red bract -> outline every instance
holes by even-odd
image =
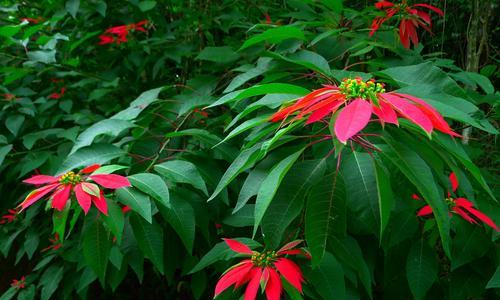
[[[410,41],[416,46],[418,42],[417,28],[421,27],[431,33],[431,28],[432,24],[430,15],[428,13],[415,8],[418,7],[423,7],[436,12],[439,16],[444,16],[443,10],[428,4],[416,4],[412,6],[408,5],[406,0],[403,0],[402,3],[395,4],[388,1],[381,1],[376,3],[375,7],[381,10],[385,10],[385,16],[376,17],[373,21],[371,26],[370,37],[379,29],[382,24],[397,14],[400,16],[399,30],[400,40],[405,49],[410,47]]]
[[[495,224],[493,220],[483,213],[475,208],[472,202],[464,198],[453,198],[449,191],[445,200],[450,208],[451,212],[455,213],[467,221],[473,224],[477,224],[478,222],[476,218],[496,231],[500,231],[499,227]],[[427,216],[432,214],[433,212],[432,208],[428,204],[418,211],[417,216]],[[455,173],[451,173],[449,177],[452,188],[452,192],[455,193],[459,185]],[[417,200],[420,199],[417,194],[413,194],[412,197]]]
[[[107,215],[107,204],[103,192],[98,185],[105,188],[114,189],[131,186],[127,178],[119,175],[111,174],[91,174],[101,166],[96,164],[86,167],[76,174],[72,171],[59,176],[37,175],[23,181],[25,183],[37,185],[46,185],[31,192],[19,206],[23,210],[42,198],[46,195],[52,192],[50,199],[52,200],[51,206],[60,211],[64,209],[73,191],[79,204],[87,215],[92,203],[96,206],[98,210]],[[94,182],[93,184],[89,180]]]
[[[15,95],[10,93],[7,93],[2,95],[6,101],[16,100],[17,99]]]
[[[16,289],[21,289],[25,288],[26,283],[25,280],[25,276],[22,276],[20,280],[15,280],[17,279],[12,280],[11,286]]]
[[[398,116],[407,119],[422,128],[429,136],[434,129],[453,136],[459,136],[453,132],[440,113],[422,99],[406,94],[391,92],[387,93],[381,84],[371,80],[365,82],[359,77],[355,79],[344,79],[339,86],[326,85],[322,88],[315,90],[296,101],[293,105],[281,109],[271,117],[271,121],[276,122],[284,120],[291,115],[297,113],[291,122],[301,120],[308,114],[306,125],[322,120],[326,116],[339,112],[335,121],[334,130],[336,136],[340,142],[344,143],[365,128],[371,118],[372,114],[376,115],[381,124],[389,123],[398,125]]]
[[[9,209],[7,214],[1,217],[0,221],[0,225],[1,224],[11,223],[14,222],[16,218],[19,211],[18,209]]]
[[[55,92],[48,96],[49,99],[59,99],[63,96],[64,96],[66,89],[66,87],[62,87],[59,93]]]
[[[137,23],[135,23],[108,28],[103,34],[99,36],[100,41],[98,45],[112,44],[114,43],[119,44],[128,41],[127,37],[130,31],[137,31],[148,32],[144,27],[148,22],[148,20],[144,20]]]
[[[303,242],[299,240],[291,242],[287,244],[277,251],[273,251],[267,250],[263,252],[252,251],[248,246],[235,240],[229,239],[224,239],[227,245],[235,252],[250,257],[228,269],[223,275],[218,282],[215,289],[215,298],[233,284],[235,289],[240,287],[248,283],[247,287],[245,291],[244,300],[255,300],[260,285],[268,300],[279,300],[283,289],[280,275],[284,277],[289,283],[302,293],[302,284],[304,280],[300,267],[290,260],[284,257],[286,255],[308,254],[300,249],[292,249]]]
[[[49,250],[57,250],[62,247],[62,242],[60,241],[59,234],[57,233],[55,233],[54,238],[49,238],[49,243],[50,241],[51,245],[41,250],[41,252],[45,252]]]

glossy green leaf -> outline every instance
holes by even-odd
[[[305,223],[305,237],[311,253],[313,266],[317,266],[322,261],[327,245],[332,233],[334,223],[337,217],[336,207],[338,202],[343,202],[342,198],[346,197],[345,190],[345,186],[343,180],[339,175],[334,173],[326,176],[315,185],[312,188],[306,202]]]
[[[83,235],[83,255],[86,263],[96,274],[101,282],[104,286],[106,272],[109,259],[109,255],[111,247],[111,241],[108,233],[100,222],[96,220],[87,226],[86,230]]]
[[[119,206],[115,202],[111,201],[107,201],[108,209],[108,216],[102,215],[102,217],[107,227],[116,238],[117,243],[120,244],[122,240],[123,231],[125,222],[124,218],[124,214]]]
[[[168,208],[170,207],[170,196],[169,192],[168,187],[164,181],[161,177],[155,174],[147,173],[139,173],[127,177],[133,186],[152,197],[159,203],[164,206]]]
[[[196,223],[195,214],[193,209],[190,203],[186,201],[187,200],[173,193],[170,202],[170,207],[163,206],[159,206],[158,208],[161,214],[170,224],[178,234],[189,253],[191,253],[193,248],[194,241],[195,235],[195,227]]]
[[[145,194],[139,191],[134,188],[130,188],[126,187],[127,188],[121,188],[115,191],[116,196],[119,201],[124,204],[130,207],[134,211],[143,217],[147,222],[152,223],[151,201],[149,197]]]
[[[435,255],[425,241],[419,239],[412,247],[408,255],[406,266],[406,271],[408,283],[413,296],[417,299],[423,299],[428,291],[437,279],[437,274],[438,270]]]
[[[142,218],[132,214],[130,218],[131,225],[139,247],[144,254],[155,266],[159,271],[162,275],[164,272],[164,242],[163,231],[160,225],[159,226],[156,222],[150,223],[145,222]]]
[[[81,167],[88,166],[94,164],[103,164],[113,159],[120,157],[126,153],[119,148],[113,145],[107,144],[95,144],[90,146],[82,148],[66,158],[62,163],[59,168],[57,174],[63,173]]]
[[[342,267],[332,253],[326,252],[323,259],[319,265],[306,274],[308,280],[323,299],[346,299],[346,291],[344,277],[344,272]]]
[[[155,171],[166,178],[175,182],[182,183],[187,183],[200,190],[205,194],[208,195],[208,193],[204,179],[200,175],[199,171],[194,164],[188,161],[178,160],[168,161],[164,163],[158,164],[154,166]]]
[[[272,28],[267,30],[262,33],[253,36],[244,42],[239,50],[243,50],[254,45],[261,43],[265,41],[272,43],[278,43],[287,39],[294,39],[305,40],[305,36],[302,30],[296,27],[292,26],[279,26],[281,27]]]
[[[284,159],[271,169],[269,173],[262,183],[258,192],[255,207],[255,212],[254,235],[263,218],[265,213],[278,189],[284,177],[289,170],[302,153],[304,151],[304,147]]]

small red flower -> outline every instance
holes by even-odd
[[[445,200],[452,212],[457,214],[468,222],[473,224],[477,224],[478,222],[476,218],[496,231],[500,231],[499,227],[495,224],[493,220],[483,213],[475,208],[472,202],[464,198],[453,198],[449,191]],[[433,214],[432,208],[428,205],[426,205],[418,211],[417,216],[427,216]],[[459,185],[455,173],[451,173],[449,177],[450,182],[452,187],[452,192],[455,193]],[[415,199],[421,199],[415,194],[411,196]]]
[[[52,203],[52,207],[60,211],[64,209],[68,200],[71,196],[71,192],[75,192],[76,200],[87,215],[92,203],[96,206],[98,210],[107,216],[107,205],[103,192],[98,185],[105,188],[114,189],[132,186],[127,178],[116,174],[91,174],[101,166],[96,164],[86,167],[76,174],[72,171],[66,173],[58,176],[36,175],[22,182],[37,185],[46,185],[31,192],[19,206],[22,211],[46,195],[53,191],[51,197]],[[89,182],[90,179],[94,183]]]
[[[460,136],[452,131],[440,113],[422,99],[406,94],[385,91],[383,84],[371,80],[364,82],[360,77],[353,79],[344,79],[339,86],[326,85],[322,88],[315,90],[296,101],[293,105],[281,109],[271,117],[271,121],[276,122],[284,120],[292,114],[299,112],[291,121],[292,122],[303,119],[305,115],[309,115],[305,125],[319,121],[329,114],[333,114],[340,110],[334,126],[334,132],[339,141],[344,143],[365,128],[371,118],[372,114],[376,115],[381,124],[389,123],[398,125],[398,116],[407,119],[420,127],[429,135],[435,129],[453,136]]]
[[[59,99],[63,96],[64,96],[66,89],[66,87],[62,87],[59,93],[55,92],[48,96],[49,99]]]
[[[302,273],[299,266],[289,259],[284,257],[286,255],[308,254],[300,249],[292,249],[303,241],[297,240],[287,244],[277,251],[273,251],[267,250],[263,252],[252,251],[248,246],[235,240],[229,239],[223,239],[233,251],[251,258],[246,259],[230,268],[225,272],[218,282],[215,289],[215,298],[233,284],[235,289],[247,284],[244,297],[245,300],[255,300],[260,285],[268,300],[279,300],[283,289],[280,275],[286,279],[289,283],[302,293],[302,284],[304,280]]]
[[[50,241],[51,245],[41,250],[41,252],[45,252],[49,250],[57,250],[62,247],[62,243],[60,240],[60,238],[58,233],[55,233],[54,238],[49,238],[49,243]]]
[[[19,211],[18,209],[9,209],[7,214],[1,217],[0,221],[0,225],[1,224],[11,223],[14,222],[16,218]]]
[[[121,210],[123,214],[125,214],[129,212],[130,210],[131,212],[131,208],[128,206],[126,205],[122,207]]]
[[[440,16],[444,16],[443,10],[428,4],[416,4],[412,6],[408,5],[406,0],[403,0],[402,3],[395,4],[388,1],[381,1],[376,3],[375,7],[381,10],[385,10],[385,16],[377,17],[373,20],[371,27],[370,36],[371,36],[379,29],[382,24],[397,14],[400,14],[399,32],[401,44],[406,48],[410,48],[410,41],[416,46],[418,42],[417,28],[421,27],[431,33],[431,29],[432,24],[430,15],[428,13],[415,8],[418,7],[423,7],[435,12]]]
[[[5,93],[7,94],[2,94],[2,95],[6,101],[16,100],[17,99],[15,95],[10,93]]]
[[[147,31],[144,27],[148,22],[148,20],[144,20],[137,23],[135,23],[108,28],[104,33],[99,36],[100,41],[99,45],[111,44],[115,43],[118,44],[129,41],[127,39],[128,34],[132,31],[136,31],[147,32]]]
[[[37,17],[36,19],[34,18],[20,18],[20,21],[24,22],[25,21],[26,21],[33,24],[39,24],[37,23],[41,22],[45,20],[41,17]]]
[[[11,286],[16,289],[21,289],[25,288],[26,283],[25,280],[25,276],[22,276],[20,280],[15,280],[17,279],[12,280]]]

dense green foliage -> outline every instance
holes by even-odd
[[[371,21],[384,13],[373,6],[376,1],[228,1],[138,1],[69,0],[17,1],[0,0],[0,170],[1,216],[16,208],[34,188],[21,181],[35,174],[59,175],[97,163],[110,167],[100,172],[126,175],[132,186],[106,192],[108,215],[93,208],[85,215],[74,197],[62,211],[52,209],[47,197],[0,222],[0,292],[6,292],[0,299],[149,298],[182,299],[212,299],[217,281],[227,268],[240,261],[221,238],[235,238],[254,249],[277,249],[296,238],[313,258],[293,257],[306,278],[302,295],[284,279],[285,299],[492,299],[500,296],[499,233],[481,222],[473,224],[450,212],[445,199],[452,190],[448,176],[455,172],[460,186],[453,196],[466,198],[500,225],[497,131],[499,94],[495,89],[498,57],[483,55],[479,72],[466,71],[465,57],[451,38],[468,30],[447,12],[469,18],[466,1],[449,1],[444,19],[432,14],[434,35],[419,29],[420,44],[407,49],[401,45],[396,22],[388,22],[369,38]],[[428,135],[414,123],[400,118],[398,126],[371,121],[363,131],[366,142],[341,144],[332,133],[337,113],[313,124],[270,122],[272,114],[315,89],[357,77],[383,82],[386,89],[420,97],[439,111],[458,135],[466,128],[473,128],[468,144],[436,130]],[[112,42],[99,44],[106,29],[147,20],[147,24],[127,27],[126,41],[119,42],[108,32]],[[245,291],[230,288],[216,299],[239,299]],[[417,218],[417,213],[427,202],[435,215]],[[24,287],[11,282],[26,275]],[[431,3],[443,9],[440,0]]]

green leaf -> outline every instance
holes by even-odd
[[[23,25],[14,25],[0,26],[0,36],[2,36],[8,38],[13,36],[19,32],[23,26],[27,25],[25,24]]]
[[[216,147],[221,144],[246,131],[260,125],[267,123],[269,120],[270,115],[265,115],[261,116],[258,116],[254,118],[248,120],[244,122],[231,131],[225,138],[216,145],[213,147]]]
[[[200,190],[206,195],[208,195],[208,193],[205,182],[201,176],[198,170],[194,164],[188,161],[178,160],[174,160],[172,161],[168,161],[164,163],[155,165],[154,168],[156,172],[165,177],[175,182],[182,183],[187,183]]]
[[[19,290],[13,287],[9,287],[0,297],[0,300],[9,300],[13,298],[17,293],[18,291]]]
[[[195,235],[195,228],[196,224],[195,213],[190,203],[183,198],[176,194],[172,194],[170,201],[170,208],[159,206],[158,208],[161,214],[170,224],[178,234],[189,253],[191,253],[193,247]]]
[[[453,259],[451,262],[451,270],[453,271],[466,264],[482,257],[486,254],[492,245],[489,239],[484,235],[484,229],[480,226],[473,226],[465,221],[459,220],[457,223],[456,235],[452,242],[453,250]]]
[[[221,47],[206,47],[197,55],[196,59],[200,60],[204,60],[219,63],[229,63],[238,60],[239,56],[232,48],[227,46]]]
[[[260,159],[260,149],[261,145],[257,144],[250,148],[244,150],[240,152],[240,153],[227,169],[223,175],[213,193],[208,200],[209,201],[213,200],[221,191],[241,173],[247,169],[252,167],[256,161]]]
[[[269,83],[267,84],[262,84],[253,86],[246,89],[242,90],[235,91],[225,95],[207,107],[208,108],[230,103],[255,96],[261,95],[274,94],[292,94],[300,96],[303,96],[309,93],[310,91],[300,86],[296,85],[281,83]]]
[[[63,273],[64,271],[63,266],[53,265],[46,269],[40,278],[39,285],[42,286],[41,293],[41,300],[47,300],[51,297],[58,287],[63,277]]]
[[[5,124],[8,130],[16,137],[20,129],[24,122],[25,118],[23,115],[14,115],[10,116],[6,119]]]
[[[453,74],[451,75],[455,76],[459,75],[463,76],[469,80],[470,80],[481,87],[486,94],[493,94],[495,90],[493,85],[489,79],[485,76],[477,73],[471,72],[462,72]]]
[[[257,197],[255,207],[255,211],[254,236],[256,232],[258,227],[261,222],[264,215],[279,187],[284,177],[289,170],[305,149],[303,148],[290,155],[281,161],[273,167],[268,175],[264,180],[261,185]]]
[[[388,136],[384,136],[387,145],[377,145],[382,151],[380,152],[384,157],[392,162],[408,179],[417,189],[417,190],[432,208],[439,230],[445,254],[451,258],[450,243],[450,220],[447,206],[437,187],[431,170],[422,158],[416,153],[406,146],[397,142]]]
[[[51,128],[53,129],[49,129],[31,133],[24,135],[22,139],[23,139],[23,145],[29,150],[33,147],[36,142],[41,139],[44,139],[51,135],[55,135],[64,131],[63,129],[59,128]]]
[[[132,185],[133,186],[152,197],[159,203],[167,208],[171,207],[170,206],[170,197],[168,187],[164,181],[161,177],[155,174],[147,173],[138,173],[128,177]]]
[[[374,168],[376,177],[377,189],[378,203],[380,215],[380,243],[382,238],[384,231],[389,221],[391,211],[394,205],[394,200],[390,180],[390,176],[385,168],[382,164],[375,160],[373,160]]]
[[[436,142],[460,161],[473,176],[476,180],[479,183],[492,199],[496,201],[496,197],[495,196],[489,187],[481,173],[480,169],[473,163],[465,150],[461,144],[456,142],[453,138],[443,135],[439,135],[433,140]]]
[[[83,254],[86,264],[95,272],[104,287],[105,278],[111,246],[111,242],[108,233],[103,226],[98,220],[94,220],[91,224],[88,225],[83,235]]]
[[[128,108],[119,112],[111,117],[111,119],[126,120],[130,121],[135,119],[140,113],[152,103],[158,99],[159,93],[166,87],[160,87],[154,89],[148,90],[140,94],[135,100],[131,102]]]
[[[68,0],[65,5],[65,8],[68,13],[74,18],[76,18],[76,15],[78,11],[80,4],[80,0]]]
[[[330,9],[337,13],[341,13],[343,9],[343,0],[321,0],[322,3]]]
[[[17,300],[31,300],[35,299],[36,288],[35,285],[32,284],[28,286],[20,291],[18,295]],[[1,297],[0,299],[1,300]]]
[[[308,280],[323,299],[346,299],[346,294],[344,276],[344,272],[342,267],[334,256],[330,253],[326,252],[322,261],[316,268],[306,273],[306,277]]]
[[[39,62],[45,64],[47,64],[56,63],[56,59],[55,54],[56,56],[56,50],[45,51],[39,50],[37,51],[31,51],[27,52],[27,55],[30,61],[35,62]]]
[[[10,145],[2,146],[0,148],[0,166],[1,166],[7,154],[12,150],[13,146],[14,145],[8,144]]]
[[[94,164],[103,164],[113,159],[123,156],[125,152],[119,148],[113,145],[107,144],[95,144],[90,146],[82,148],[66,158],[61,165],[56,173],[59,174],[84,166],[88,166]]]
[[[152,219],[151,204],[149,197],[145,194],[133,188],[124,187],[124,188],[117,189],[115,193],[118,200],[122,203],[130,207],[134,211],[143,217],[147,222],[152,223]]]
[[[254,222],[254,217],[255,205],[253,204],[247,204],[242,207],[236,212],[234,212],[226,217],[222,220],[222,223],[233,227],[244,227],[253,226]],[[268,246],[271,248],[269,244]]]
[[[200,271],[210,265],[222,260],[228,260],[238,255],[233,251],[229,248],[225,242],[219,242],[207,253],[201,258],[201,259],[189,273],[192,274]],[[236,238],[234,239],[242,243],[243,243],[251,248],[255,248],[261,246],[260,244],[256,242],[251,239],[245,238]]]
[[[74,153],[81,148],[91,145],[93,141],[96,137],[101,135],[105,135],[113,137],[117,137],[121,132],[127,129],[134,127],[135,125],[129,121],[116,119],[105,119],[94,124],[82,132],[78,137],[74,145],[69,154],[70,155]]]
[[[151,224],[146,222],[141,218],[140,218],[135,215],[133,213],[130,217],[130,222],[139,247],[146,257],[154,264],[161,274],[164,274],[164,250],[163,231],[161,227],[156,222]]]
[[[279,59],[302,66],[309,69],[328,76],[331,72],[329,64],[327,60],[322,56],[314,52],[309,51],[305,50],[301,50],[286,57],[280,54],[272,52],[267,52],[271,57]]]
[[[253,36],[244,42],[240,49],[240,51],[252,46],[266,41],[270,43],[278,43],[287,39],[294,39],[305,40],[305,36],[302,30],[294,26],[279,26],[281,27],[272,28],[267,30],[262,33]]]
[[[377,185],[375,172],[375,168],[373,164],[373,159],[369,153],[354,152],[343,159],[342,169],[344,176],[347,198],[348,207],[365,228],[375,234],[380,233],[381,224],[380,223],[380,214],[379,209]]]
[[[268,71],[274,65],[271,58],[262,57],[257,60],[257,66],[245,71],[245,72],[234,77],[230,83],[227,87],[223,92],[224,93],[232,92],[233,91],[248,81],[261,75]]]
[[[406,271],[408,283],[413,296],[417,299],[423,299],[436,280],[438,271],[436,258],[431,248],[422,240],[418,240],[412,247],[408,255],[406,266]]]
[[[91,175],[102,174],[110,174],[115,172],[119,170],[127,169],[128,168],[127,166],[115,165],[104,165],[106,166],[102,166],[93,172]]]
[[[107,201],[108,207],[108,216],[102,215],[104,221],[108,228],[113,234],[116,238],[118,244],[120,244],[122,239],[123,232],[125,220],[124,219],[124,215],[121,209],[115,202],[111,201]]]
[[[26,234],[24,243],[24,247],[28,256],[29,259],[31,259],[36,251],[38,247],[40,239],[38,234],[35,229],[29,229]]]
[[[307,200],[305,216],[305,234],[306,240],[312,255],[312,265],[317,266],[323,258],[329,240],[331,236],[333,225],[336,220],[337,216],[336,208],[337,202],[344,202],[340,199],[345,197],[345,186],[341,177],[334,173],[326,176],[314,186],[312,188]]]
[[[264,216],[262,223],[262,228],[267,246],[270,248],[277,248],[280,244],[285,231],[291,223],[302,211],[306,194],[311,187],[321,179],[325,172],[326,168],[326,159],[319,160],[311,160],[299,162],[292,167],[283,180],[274,198]]]
[[[371,299],[372,297],[371,278],[370,271],[364,258],[360,247],[356,240],[350,236],[340,239],[336,236],[332,236],[331,239],[332,253],[335,253],[336,258],[355,270],[363,286]]]
[[[66,229],[66,225],[69,212],[69,206],[66,206],[62,211],[54,210],[52,219],[53,223],[53,233],[57,233],[62,240],[65,238]]]
[[[141,11],[144,12],[151,10],[156,6],[157,2],[155,1],[142,1],[138,3],[138,6]]]
[[[495,288],[500,288],[500,266],[498,266],[494,274],[491,278],[487,284],[486,289]]]

